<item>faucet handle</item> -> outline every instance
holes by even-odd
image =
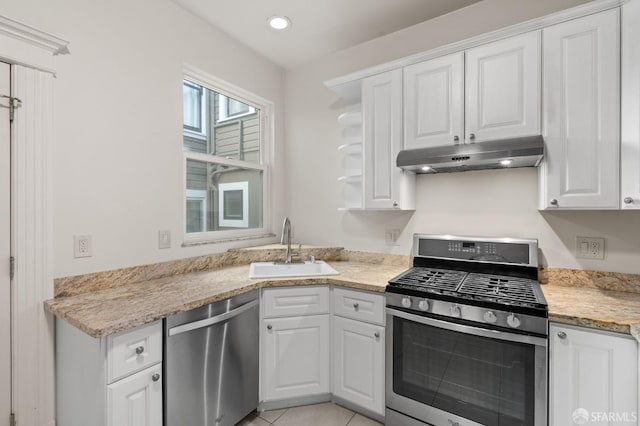
[[[314,255],[310,255],[310,263],[315,263],[316,260]]]

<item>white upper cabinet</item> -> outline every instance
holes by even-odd
[[[600,209],[619,208],[620,87],[619,13],[617,8],[548,27],[543,30],[544,97],[543,133],[545,140],[545,159],[541,171],[540,199],[541,208]]]
[[[363,137],[363,175],[364,209],[414,209],[414,197],[415,177],[413,173],[404,172],[396,166],[396,156],[403,147],[402,112],[402,70],[398,69],[363,79],[362,83]]]
[[[640,209],[640,50],[637,45],[640,38],[640,2],[634,1],[623,4],[622,9],[622,111],[621,121],[622,125],[621,142],[621,194],[620,200],[622,209]]]
[[[439,146],[462,143],[472,143],[505,138],[540,134],[540,82],[541,78],[540,31],[534,31],[494,42],[413,65],[404,68],[404,113],[405,149]]]
[[[459,52],[410,66],[404,68],[404,115],[405,149],[409,149],[447,145],[460,142],[464,137],[464,117],[463,113],[464,97],[463,87],[464,53]]]
[[[466,51],[465,104],[466,142],[479,142],[486,140],[540,134],[540,32],[536,31],[501,40],[471,49]]]

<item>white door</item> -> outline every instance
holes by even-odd
[[[640,127],[638,123],[640,119],[640,49],[638,49],[638,40],[640,40],[640,2],[635,1],[622,4],[622,78],[621,87],[622,99],[621,122],[622,126],[621,141],[621,208],[626,209],[640,209]]]
[[[409,149],[447,145],[462,143],[464,138],[464,117],[463,113],[464,95],[464,82],[463,78],[464,60],[464,52],[459,52],[406,67],[403,72],[404,101],[404,133],[405,149]]]
[[[535,31],[477,47],[466,51],[465,110],[465,122],[466,142],[478,142],[491,139],[500,139],[517,136],[535,135],[540,133],[540,31]]]
[[[620,93],[619,13],[618,9],[614,9],[563,23],[543,29],[544,61],[544,115],[545,159],[542,171],[545,177],[541,193],[545,194],[541,202],[541,208],[619,209],[619,167]]]
[[[163,420],[162,391],[162,365],[158,364],[152,367],[120,380],[108,386],[108,395],[107,426],[143,426],[162,425]]]
[[[0,97],[0,150],[0,426],[8,425],[11,408],[11,316],[10,267],[10,151],[10,125],[9,118],[8,99]],[[0,62],[0,95],[10,96],[10,65]]]
[[[334,395],[378,414],[384,415],[385,404],[384,375],[385,370],[384,359],[384,327],[379,326],[335,316],[333,320],[333,389]]]
[[[400,207],[399,188],[402,172],[396,165],[396,156],[402,148],[402,70],[398,69],[363,79],[362,86],[363,121],[364,136],[363,151],[364,205],[365,209],[388,209]]]
[[[589,425],[610,425],[637,424],[637,421],[631,421],[638,411],[638,358],[637,341],[630,336],[555,324],[549,326],[550,354],[550,367],[549,380],[550,400],[549,421],[550,426],[565,426],[575,424],[585,424],[574,420],[586,415]],[[601,416],[613,413],[619,419],[609,422]]]
[[[263,399],[267,401],[288,398],[294,398],[320,394],[328,394],[330,390],[330,380],[329,335],[330,331],[329,314],[301,317],[272,318],[263,320],[264,334],[264,364],[262,369]]]

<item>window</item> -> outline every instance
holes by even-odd
[[[271,103],[229,84],[190,69],[185,71],[183,86],[183,151],[185,170],[185,243],[259,237],[268,235],[269,197],[268,145],[271,126]]]
[[[241,102],[232,98],[220,94],[220,106],[219,110],[218,119],[220,121],[237,118],[241,117],[246,115],[255,113],[255,108]]]

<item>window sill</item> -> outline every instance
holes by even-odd
[[[271,233],[264,234],[247,236],[230,237],[212,240],[198,241],[183,242],[181,247],[189,247],[207,245],[225,243],[243,241],[257,240],[258,239],[273,238],[277,237],[275,234]]]

